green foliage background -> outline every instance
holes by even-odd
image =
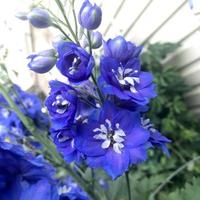
[[[173,177],[155,196],[151,196],[158,186],[164,182],[166,182],[167,177],[168,177],[187,162],[200,155],[200,125],[197,117],[192,114],[184,99],[184,94],[192,89],[184,81],[176,67],[177,66],[164,65],[162,64],[167,55],[173,52],[179,48],[179,44],[166,43],[164,44],[157,43],[149,46],[142,56],[142,62],[143,70],[147,70],[152,72],[155,78],[155,82],[157,85],[157,89],[158,97],[151,101],[150,110],[147,115],[155,125],[156,128],[164,135],[171,139],[172,143],[168,145],[171,155],[169,158],[162,154],[162,152],[157,150],[155,151],[151,150],[149,153],[149,157],[148,161],[141,165],[132,167],[130,176],[131,182],[131,191],[133,200],[151,200],[155,199],[160,200],[200,200],[200,162],[191,162],[182,170]],[[111,200],[127,200],[127,188],[124,176],[121,177],[114,182],[109,180],[111,189],[106,192]]]

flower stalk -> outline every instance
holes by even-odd
[[[127,187],[128,193],[128,200],[132,200],[131,195],[130,181],[129,178],[129,172],[126,172],[125,175]]]

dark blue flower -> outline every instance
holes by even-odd
[[[82,48],[74,43],[70,42],[64,42],[58,45],[58,50],[59,58],[57,62],[57,66],[60,71],[64,76],[68,77],[69,81],[74,82],[80,82],[88,79],[91,74],[93,68],[95,63],[94,58],[90,55]]]
[[[51,81],[50,84],[51,90],[50,94],[46,100],[45,104],[48,110],[52,120],[52,124],[53,128],[59,129],[60,128],[66,127],[73,123],[76,112],[77,104],[77,98],[74,89],[68,85],[64,83],[57,81]]]
[[[90,0],[85,0],[83,4],[82,5],[81,9],[80,9],[78,17],[80,25],[85,28],[89,30],[93,30],[98,28],[101,23],[102,17],[102,13],[101,8],[96,5],[97,4],[92,5],[89,1]]]
[[[0,108],[0,141],[6,141],[10,142],[15,143],[17,138],[19,139],[23,138],[25,133],[24,128],[21,122],[18,118],[16,114],[15,113],[10,111],[5,108]]]
[[[113,39],[110,39],[106,42],[104,42],[104,56],[107,57],[113,58],[120,62],[124,62],[128,60],[129,59],[134,58],[138,58],[142,50],[142,46],[138,46],[138,47],[134,44],[128,41],[128,42],[121,36],[119,36]]]
[[[13,87],[9,94],[10,96],[23,114],[31,118],[37,127],[38,128],[43,130],[48,128],[49,126],[49,119],[47,115],[41,111],[42,109],[42,103],[40,99],[37,95],[23,91],[19,86],[15,85],[13,85]],[[5,140],[14,143],[18,140],[16,139],[21,139],[25,136],[30,135],[29,131],[25,128],[23,124],[16,114],[12,111],[2,107],[0,107],[0,137],[3,142]],[[7,103],[4,98],[1,97],[4,104],[7,105]]]
[[[51,135],[56,146],[58,151],[63,155],[64,159],[68,162],[70,162],[74,161],[79,162],[81,159],[82,154],[77,150],[74,144],[75,139],[77,135],[76,128],[77,127],[69,127],[71,128],[67,128],[58,130],[53,130],[52,128]]]
[[[59,191],[60,195],[60,199],[58,200],[89,200],[89,197],[88,196],[84,191],[77,183],[73,181],[71,177],[69,177],[63,182],[65,183],[60,184]]]
[[[49,14],[46,10],[39,8],[35,8],[29,12],[27,16],[27,17],[29,21],[34,27],[39,28],[46,28],[52,25],[52,22]]]
[[[41,157],[34,158],[32,155],[25,153],[21,147],[17,146],[7,143],[0,143],[0,199],[3,200],[19,199],[20,200],[24,199],[41,200],[57,200],[59,199],[55,185],[54,181],[52,178],[53,172],[52,167],[45,163]]]
[[[86,155],[89,166],[94,167],[102,167],[113,179],[121,175],[126,171],[131,164],[138,164],[146,159],[146,149],[145,145],[149,138],[149,132],[141,127],[140,116],[139,112],[132,112],[115,107],[113,104],[106,102],[101,109],[97,111],[100,114],[96,114],[96,120],[94,115],[90,115],[87,123],[79,125],[77,129],[79,133],[75,141],[75,145],[78,150]]]
[[[29,55],[27,58],[30,59],[30,63],[29,61],[28,66],[30,69],[31,70],[37,73],[45,73],[51,70],[56,63],[57,59],[55,55],[56,53],[54,49],[50,49],[50,50],[41,51],[41,52]]]
[[[149,119],[145,119],[141,118],[141,122],[143,127],[150,132],[150,137],[149,139],[150,147],[156,147],[161,148],[164,153],[168,156],[170,155],[170,154],[166,145],[167,143],[171,143],[171,140],[162,135],[159,131],[154,128],[153,124],[151,124]]]
[[[149,101],[149,99],[153,98],[156,96],[155,89],[155,85],[151,82],[153,81],[153,77],[151,73],[141,71],[140,68],[140,62],[139,58],[132,58],[129,60],[124,64],[113,58],[107,57],[102,57],[101,60],[100,64],[101,76],[102,76],[99,80],[103,90],[105,94],[115,95],[116,96],[120,99],[122,100],[136,103],[140,105],[146,105]]]

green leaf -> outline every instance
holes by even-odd
[[[200,178],[197,178],[193,177],[192,183],[187,182],[183,188],[175,190],[175,191],[169,194],[164,194],[164,193],[159,196],[159,200],[199,200],[200,198],[200,189],[199,191],[200,185]]]

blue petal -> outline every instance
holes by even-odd
[[[129,152],[124,149],[121,154],[115,152],[110,148],[108,152],[107,151],[104,164],[104,168],[107,173],[113,178],[111,179],[116,179],[117,177],[122,175],[124,172],[128,170],[129,162]]]
[[[125,146],[129,148],[134,148],[146,143],[148,140],[150,136],[149,131],[146,130],[140,127],[136,127],[131,130],[131,133],[127,133],[125,140]]]
[[[138,164],[146,160],[147,158],[147,152],[145,147],[144,146],[140,146],[136,148],[129,149],[130,161],[131,164]]]

